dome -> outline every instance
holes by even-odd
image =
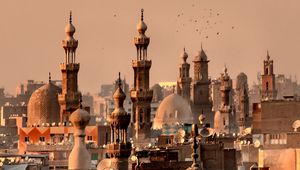
[[[182,54],[181,53],[181,58],[182,58],[184,63],[185,63],[188,57],[188,55],[185,50],[185,47]]]
[[[90,114],[85,110],[81,108],[79,108],[73,112],[70,117],[70,120],[75,128],[80,129],[84,129],[89,122],[90,118]]]
[[[143,20],[143,11],[145,10],[141,9],[141,19],[139,23],[137,25],[137,30],[140,34],[144,34],[147,29],[147,26]]]
[[[179,95],[175,94],[171,94],[163,99],[163,100],[159,106],[155,116],[152,128],[155,129],[161,129],[165,123],[169,124],[182,123],[193,123],[193,117],[189,103],[182,97]]]
[[[65,28],[65,32],[69,35],[72,36],[75,32],[76,30],[74,26],[70,21],[66,26]]]
[[[42,123],[46,123],[59,122],[60,118],[60,106],[59,104],[57,95],[61,92],[61,88],[60,88],[50,82],[46,84],[33,92],[29,100],[27,109],[28,117],[27,126],[30,126],[35,124],[37,125],[41,125]]]
[[[73,34],[74,34],[76,30],[73,24],[72,23],[72,11],[70,11],[70,16],[69,23],[66,25],[65,30],[65,31],[69,36],[73,36]]]
[[[143,20],[141,20],[137,25],[137,31],[142,34],[144,34],[147,29],[147,26]]]

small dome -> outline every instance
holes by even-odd
[[[183,62],[187,62],[186,61],[188,57],[188,54],[186,52],[184,47],[183,53],[181,55],[182,60],[183,58]]]
[[[83,129],[88,125],[90,118],[90,114],[85,110],[81,108],[80,108],[76,110],[71,114],[70,119],[71,123],[72,121],[73,126],[77,128],[78,129]]]
[[[140,34],[144,34],[147,29],[147,26],[143,20],[141,20],[137,25],[137,30]]]
[[[139,23],[137,25],[137,30],[140,34],[144,34],[147,29],[147,26],[143,20],[143,11],[145,10],[141,9],[141,19]]]
[[[70,21],[65,27],[65,31],[68,35],[72,36],[75,32],[76,30],[74,26]]]
[[[35,124],[37,125],[41,125],[42,123],[46,123],[59,122],[60,112],[60,106],[59,104],[57,95],[61,92],[61,88],[49,82],[50,83],[46,84],[33,92],[29,100],[27,109],[28,117],[27,126],[30,126]]]
[[[164,124],[189,123],[193,123],[193,117],[189,103],[182,97],[179,95],[175,94],[171,94],[163,99],[163,100],[159,106],[155,116],[152,128],[155,129],[162,129],[163,125]]]

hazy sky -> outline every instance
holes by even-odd
[[[300,45],[300,1],[294,0],[235,0],[221,0],[217,1],[206,0],[99,0],[80,1],[76,0],[54,0],[50,1],[32,0],[25,1],[19,0],[1,0],[0,5],[0,55],[1,59],[0,74],[0,85],[6,88],[8,92],[14,93],[16,85],[29,79],[47,81],[49,70],[52,74],[53,79],[61,79],[59,64],[64,61],[64,51],[61,45],[61,40],[65,38],[64,28],[68,20],[69,10],[73,10],[73,23],[77,29],[74,37],[80,42],[77,51],[77,60],[81,65],[79,73],[79,87],[82,92],[99,92],[101,84],[110,83],[116,79],[119,71],[126,76],[127,81],[132,85],[133,73],[130,60],[135,59],[136,50],[133,44],[133,37],[137,35],[136,26],[140,18],[140,9],[145,8],[144,16],[148,29],[146,33],[151,39],[148,49],[148,56],[152,61],[152,67],[150,72],[152,84],[162,81],[176,81],[178,74],[178,65],[181,61],[179,58],[184,46],[189,54],[188,62],[191,62],[202,43],[209,60],[209,73],[212,78],[218,78],[226,63],[230,77],[235,78],[239,72],[245,72],[248,76],[250,84],[256,79],[257,72],[262,70],[262,63],[266,56],[266,51],[269,50],[271,58],[275,61],[275,72],[299,77],[300,73],[299,65]],[[194,73],[191,64],[191,75]]]

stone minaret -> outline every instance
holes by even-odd
[[[74,39],[75,28],[72,23],[72,14],[70,11],[70,18],[69,23],[65,26],[66,38],[62,41],[62,45],[65,51],[65,62],[60,64],[60,68],[62,73],[62,93],[58,96],[60,107],[60,116],[61,122],[67,122],[69,119],[70,114],[78,108],[79,103],[81,95],[81,94],[78,90],[78,79],[77,77],[79,69],[79,63],[76,63],[76,51],[78,44],[78,40]]]
[[[143,8],[141,11],[141,19],[137,26],[137,30],[139,34],[138,36],[134,37],[134,43],[136,47],[137,51],[137,56],[135,60],[132,60],[132,65],[134,72],[134,86],[130,93],[130,96],[133,103],[132,115],[132,119],[133,135],[135,135],[135,139],[139,139],[141,141],[148,138],[150,134],[151,123],[151,119],[150,115],[151,111],[151,107],[150,105],[153,95],[153,91],[149,87],[149,80],[150,82],[149,72],[152,62],[147,57],[147,48],[151,39],[145,35],[145,31],[147,30],[147,26],[144,21],[143,16]]]
[[[190,89],[191,84],[191,80],[192,80],[189,74],[190,64],[186,62],[187,58],[188,58],[188,54],[186,53],[185,49],[185,47],[181,56],[182,60],[182,62],[179,66],[179,77],[177,79],[177,94],[181,95],[184,98],[189,102],[190,102],[190,93],[191,87]]]
[[[124,110],[123,105],[126,96],[121,87],[122,86],[121,82],[120,73],[119,74],[118,87],[114,93],[113,98],[114,98],[115,108],[114,110],[108,118],[108,122],[110,123],[111,129],[111,143],[107,145],[107,154],[109,158],[109,161],[107,160],[104,161],[99,164],[98,167],[99,170],[103,170],[102,169],[106,162],[111,162],[111,166],[109,168],[121,170],[124,169],[128,169],[128,157],[130,156],[131,150],[131,143],[127,141],[128,137],[127,136],[127,130],[128,126],[130,123],[130,114],[129,114]]]
[[[267,53],[267,58],[268,59],[264,60],[264,71],[263,69],[264,74],[262,76],[262,85],[261,94],[262,100],[269,100],[276,99],[277,93],[277,91],[275,87],[275,76],[273,68],[273,60],[270,60],[270,57],[268,51]]]
[[[240,73],[237,77],[236,87],[237,103],[238,109],[236,110],[240,113],[236,115],[237,117],[236,119],[238,123],[239,129],[240,133],[241,132],[243,131],[245,127],[247,122],[246,122],[249,117],[249,101],[248,90],[247,75],[244,73]]]
[[[234,118],[231,114],[232,110],[232,108],[230,104],[230,96],[232,88],[232,82],[229,75],[228,74],[226,66],[225,65],[224,72],[225,73],[222,73],[220,78],[221,82],[220,90],[221,92],[221,104],[219,109],[220,110],[216,112],[215,117],[215,127],[217,132],[220,133],[230,133],[231,127],[232,126],[235,119]],[[218,117],[217,119],[216,121],[216,117]]]
[[[210,87],[211,81],[209,77],[208,76],[208,65],[209,61],[201,45],[201,51],[197,52],[193,62],[194,62],[194,77],[192,83],[192,92],[191,96],[192,104],[192,112],[193,110],[195,120],[197,120],[201,113],[204,112],[206,117],[207,123],[213,124],[212,101],[211,103],[210,98]]]
[[[71,170],[86,170],[90,169],[91,160],[91,156],[86,147],[85,142],[85,128],[89,122],[90,118],[90,116],[88,112],[82,109],[82,107],[80,103],[80,108],[73,112],[70,117],[70,121],[72,122],[74,131],[74,145],[72,150],[69,156],[68,165],[68,169]]]

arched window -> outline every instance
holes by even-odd
[[[265,70],[266,74],[269,74],[269,71],[267,67]]]
[[[269,88],[269,84],[270,83],[266,82],[266,89],[268,92]]]

